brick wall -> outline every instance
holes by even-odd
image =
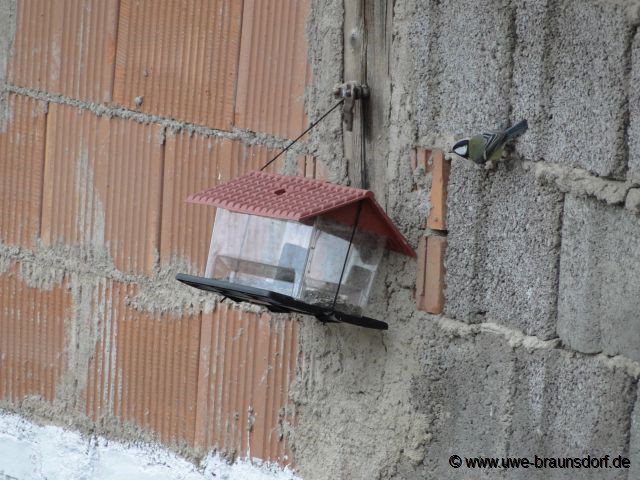
[[[27,399],[33,413],[69,417],[78,425],[90,418],[95,427],[126,432],[125,425],[139,428],[168,443],[202,451],[219,447],[228,453],[291,463],[286,430],[296,416],[288,397],[298,357],[297,323],[293,319],[248,311],[233,304],[215,305],[212,297],[182,286],[172,279],[177,271],[202,273],[215,211],[183,203],[188,194],[258,168],[306,126],[305,89],[309,81],[305,25],[310,3],[306,0],[246,1],[227,0],[174,2],[169,0],[4,0],[0,6],[10,24],[0,26],[0,80],[2,84],[0,138],[0,399],[6,407],[19,409]],[[303,144],[274,164],[273,169],[313,176],[322,171]]]

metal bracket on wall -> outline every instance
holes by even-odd
[[[355,102],[357,100],[368,98],[370,93],[369,88],[366,84],[361,84],[355,81],[349,81],[335,86],[333,90],[334,97],[340,99],[344,99],[342,113],[343,111],[343,120],[347,131],[352,131],[353,127],[353,114]]]

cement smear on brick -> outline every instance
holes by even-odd
[[[71,106],[79,109],[88,111],[98,116],[114,117],[133,121],[145,124],[153,123],[165,127],[161,133],[164,137],[167,131],[174,133],[183,132],[208,137],[223,138],[239,141],[246,145],[260,145],[268,148],[277,149],[286,147],[291,140],[279,138],[272,135],[241,129],[235,127],[228,131],[219,130],[166,117],[143,113],[117,106],[107,105],[84,101],[61,95],[15,85],[7,84],[2,87],[2,94],[11,93],[28,96],[46,102]],[[309,148],[305,142],[300,142],[291,147],[291,152],[302,154],[309,154]]]

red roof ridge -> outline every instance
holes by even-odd
[[[389,247],[410,256],[415,256],[415,253],[404,237],[377,202],[373,191],[335,184],[322,180],[296,176],[289,176],[259,171],[253,171],[248,174],[238,177],[209,189],[191,195],[187,198],[187,202],[214,206],[236,212],[285,220],[301,221],[325,214],[363,200],[372,205],[374,215],[377,215],[389,237]]]

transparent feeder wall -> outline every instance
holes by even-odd
[[[349,251],[349,242],[354,226],[341,224],[326,216],[316,217],[314,223],[309,225],[301,223],[231,212],[223,209],[218,209],[216,216],[205,275],[207,277],[280,293],[310,304],[317,304],[330,307],[333,303],[348,250],[349,255],[336,303],[336,310],[352,314],[360,314],[368,299],[370,290],[386,243],[386,238],[357,229]]]

